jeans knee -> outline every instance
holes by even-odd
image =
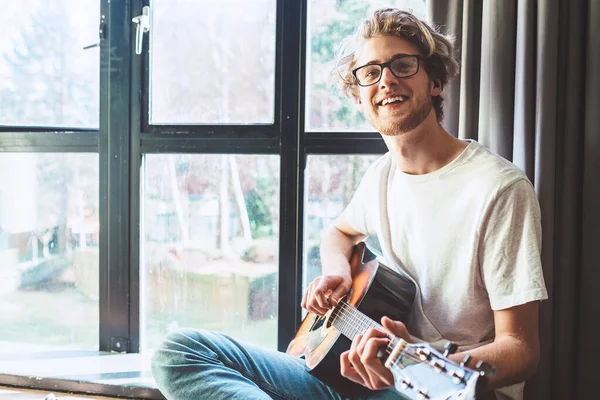
[[[155,375],[167,370],[170,365],[175,365],[179,364],[188,352],[191,352],[192,346],[190,346],[191,338],[193,335],[193,329],[178,329],[169,332],[160,344],[154,351],[152,355],[151,362],[152,370]]]
[[[200,355],[212,359],[217,357],[210,351],[209,337],[212,333],[204,330],[188,328],[181,328],[169,332],[165,337],[161,344],[157,347],[152,356],[151,363],[153,371],[157,371],[167,368],[172,365],[182,365],[187,363],[190,359]]]

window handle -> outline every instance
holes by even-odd
[[[101,46],[101,44],[104,40],[106,35],[105,36],[106,30],[106,17],[102,14],[99,26],[99,32],[98,30],[99,36],[99,41],[96,43],[83,47],[83,50],[87,50],[93,48]]]
[[[142,15],[137,16],[131,19],[136,25],[136,54],[139,55],[142,53],[143,45],[144,34],[150,31],[150,7],[145,5],[142,9]]]

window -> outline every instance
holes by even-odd
[[[381,156],[379,155],[312,155],[308,157],[305,177],[306,183],[305,189],[307,193],[304,204],[304,240],[305,258],[303,263],[304,278],[303,276],[304,287],[323,272],[320,260],[320,253],[319,236],[320,232],[334,221],[341,213],[352,197],[369,165]]]
[[[3,4],[0,22],[3,31],[0,45],[0,125],[57,127],[66,128],[97,128],[99,109],[99,52],[97,47],[84,50],[87,45],[97,42],[97,29],[100,11],[96,1],[88,0],[59,0],[50,2],[38,0],[24,0]]]
[[[168,330],[179,327],[199,327],[221,331],[244,340],[272,348],[277,348],[277,330],[279,223],[279,156],[268,156],[177,154],[150,154],[145,161],[143,199],[143,241],[142,250],[144,323],[142,337],[145,349],[151,349],[160,343]]]
[[[219,1],[153,0],[152,5],[152,19],[150,61],[150,123],[155,124],[235,124],[274,123],[275,65],[275,0],[223,0]]]
[[[7,349],[19,352],[52,349],[99,349],[99,188],[100,176],[97,149],[97,132],[99,117],[99,51],[97,47],[83,48],[96,42],[100,10],[97,3],[91,0],[63,0],[52,2],[27,0],[3,4],[0,19],[3,31],[0,41],[0,324],[0,351]]]
[[[0,153],[0,247],[0,302],[2,309],[0,313],[0,342],[10,342],[12,346],[75,348],[80,349],[98,349],[98,157],[94,154],[4,153]]]
[[[141,294],[141,350],[151,352],[171,328],[190,326],[226,332],[239,339],[274,348],[278,347],[278,331],[280,216],[280,161],[277,134],[272,127],[280,124],[276,119],[276,39],[277,5],[275,0],[169,1],[151,1],[150,51],[143,61],[148,64],[148,87],[142,87],[147,102],[142,103],[142,113],[148,121],[142,128],[139,136],[150,144],[141,147],[143,179],[142,185],[140,246]],[[183,137],[172,132],[190,132]]]

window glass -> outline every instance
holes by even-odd
[[[320,245],[319,241],[321,231],[335,220],[349,203],[365,172],[369,165],[382,156],[380,155],[309,155],[307,159],[307,165],[305,178],[307,195],[304,204],[304,219],[303,274],[303,287],[306,288],[307,284],[322,273],[321,264],[319,254]]]
[[[375,9],[385,7],[394,7],[411,11],[421,19],[425,19],[426,13],[426,5],[425,0],[308,0],[307,56],[306,83],[306,106],[305,123],[307,131],[374,131],[359,111],[354,101],[346,97],[336,85],[331,73],[334,69],[334,56],[344,38],[353,33],[362,20],[368,17]]]
[[[277,346],[279,199],[280,193],[279,156],[251,155],[208,155],[162,154],[145,156],[143,203],[142,286],[143,329],[142,340],[144,349],[154,349],[169,330],[179,327],[194,327],[222,331],[239,339],[272,348]]]
[[[150,124],[258,124],[273,123],[274,117],[276,0],[153,0],[151,4],[150,57]]]
[[[100,2],[92,0],[21,0],[3,2],[0,23],[2,30],[0,37],[0,125],[11,126],[67,127],[76,128],[97,128],[99,111],[99,46],[84,50],[86,46],[97,43],[100,9]]]
[[[49,347],[90,349],[98,349],[99,319],[99,265],[98,238],[99,234],[98,193],[99,182],[97,154],[0,153],[0,351],[25,348],[29,350]]]

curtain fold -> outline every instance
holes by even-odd
[[[533,177],[535,169],[535,138],[536,94],[535,86],[527,83],[535,81],[536,71],[536,63],[535,52],[531,49],[535,49],[536,27],[536,11],[535,7],[536,1],[519,1],[517,13],[517,43],[515,51],[516,55],[515,75],[514,132],[512,158],[516,165],[521,166],[528,176]]]
[[[582,253],[580,284],[580,312],[577,341],[579,348],[577,385],[579,389],[580,398],[600,398],[600,386],[595,362],[600,352],[600,328],[597,322],[600,312],[600,121],[600,0],[590,0],[586,8],[587,14],[587,42],[585,109],[583,173],[583,208]],[[590,397],[581,397],[588,396],[587,388],[590,388]]]
[[[565,34],[559,36],[559,48],[564,51],[559,68],[558,74],[569,78],[561,80],[557,95],[558,110],[557,129],[560,134],[557,143],[556,186],[561,189],[557,194],[557,207],[556,226],[560,228],[555,236],[556,242],[554,280],[559,287],[554,291],[553,305],[556,310],[552,331],[552,343],[561,344],[550,371],[550,379],[564,379],[564,384],[552,386],[554,398],[579,398],[577,394],[577,366],[574,361],[568,369],[559,363],[559,357],[568,357],[575,361],[571,354],[577,354],[577,333],[579,293],[578,283],[581,263],[580,245],[584,237],[582,233],[583,158],[585,150],[583,144],[585,97],[585,82],[586,36],[585,25],[580,25],[586,18],[584,0],[568,3],[562,3],[559,11],[561,22],[565,27]]]
[[[516,7],[513,1],[483,2],[482,26],[486,28],[482,30],[481,42],[487,44],[481,48],[480,77],[480,87],[478,138],[479,142],[507,159],[511,159],[513,138],[514,94],[516,23]]]
[[[428,3],[428,11],[430,18],[436,21],[443,21],[442,25],[442,29],[446,32],[457,37],[456,32],[461,32],[463,23],[462,20],[463,4],[463,0],[448,0],[444,3],[444,7],[432,7],[433,3]],[[459,76],[451,82],[444,88],[444,103],[443,107],[445,118],[444,116],[443,125],[445,129],[455,135],[458,131],[459,119],[459,102],[453,100],[459,98],[461,83],[461,76]],[[460,61],[461,47],[457,47],[455,50],[457,57]]]
[[[461,62],[461,76],[444,93],[446,114],[443,126],[457,137],[475,139],[523,169],[535,185],[542,210],[544,274],[550,298],[542,303],[540,320],[541,360],[537,373],[526,385],[526,399],[600,399],[600,387],[596,377],[595,356],[600,354],[600,329],[595,325],[600,313],[600,23],[600,0],[429,0],[429,20],[454,36]]]

